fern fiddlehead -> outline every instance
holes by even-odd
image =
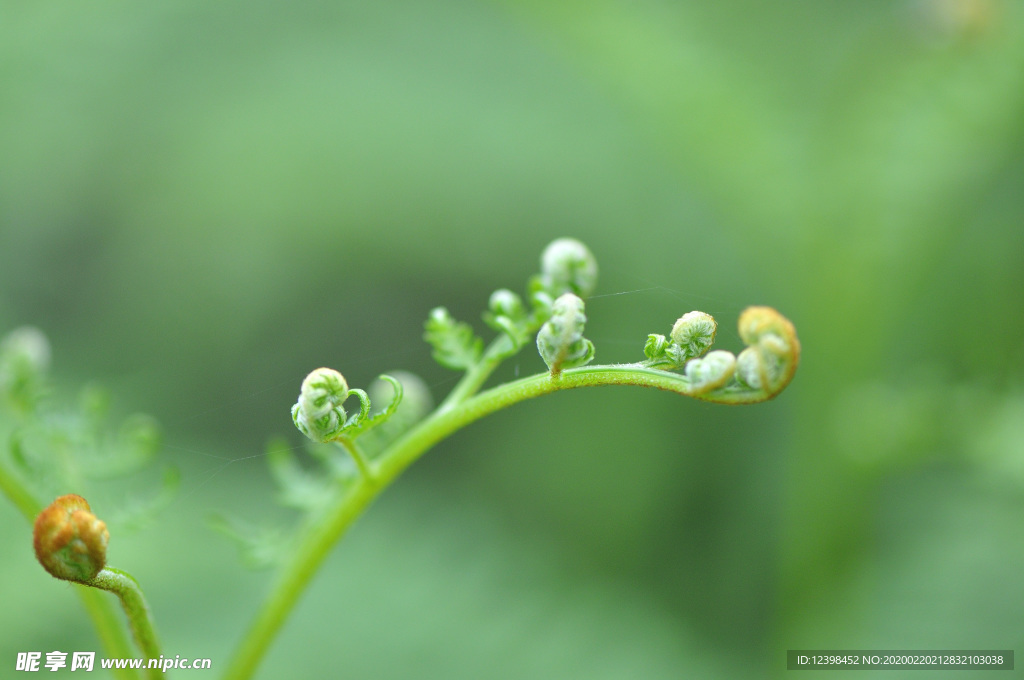
[[[138,582],[126,572],[110,567],[105,563],[110,535],[105,523],[96,517],[85,499],[77,495],[70,494],[59,497],[39,514],[34,524],[33,541],[37,560],[55,578],[114,593],[120,600],[139,648],[147,658],[154,659],[162,656],[149,608]],[[150,676],[159,676],[161,670],[155,669]]]

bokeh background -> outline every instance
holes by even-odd
[[[1008,0],[631,2],[218,2],[166,3],[5,2],[0,8],[0,332],[35,324],[51,338],[57,398],[73,404],[79,389],[95,382],[109,390],[113,422],[137,410],[156,416],[164,434],[158,462],[182,471],[175,501],[137,532],[112,522],[111,563],[132,571],[148,590],[168,656],[209,657],[221,668],[272,576],[242,568],[235,546],[207,526],[216,511],[287,532],[294,517],[276,504],[263,453],[274,435],[302,445],[287,412],[308,369],[328,364],[364,388],[378,373],[400,367],[421,375],[439,400],[456,376],[434,364],[420,335],[428,309],[440,303],[475,324],[493,288],[522,289],[545,243],[564,235],[586,241],[602,266],[598,295],[588,303],[589,331],[601,362],[637,361],[648,332],[666,332],[681,313],[700,308],[720,319],[719,347],[737,350],[735,318],[749,304],[772,304],[796,323],[805,351],[795,382],[776,401],[752,407],[721,407],[628,387],[558,394],[499,413],[436,447],[379,500],[333,553],[261,667],[258,677],[475,678],[754,678],[783,676],[787,648],[1024,649],[1024,238],[1024,6]],[[16,652],[99,648],[77,598],[33,563],[25,520],[6,502],[0,504],[0,664],[11,669]],[[153,470],[89,497],[101,518],[159,491]],[[499,380],[543,369],[530,349],[501,370]]]

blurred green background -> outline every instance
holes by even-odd
[[[637,361],[646,337],[693,308],[713,313],[721,325],[718,347],[738,350],[735,318],[747,304],[773,305],[796,323],[805,354],[793,385],[771,404],[730,409],[629,387],[558,394],[499,413],[438,446],[381,498],[332,555],[261,667],[258,677],[475,678],[755,678],[784,675],[787,648],[1024,649],[1024,238],[1024,6],[1010,0],[629,2],[219,2],[144,3],[9,2],[0,5],[0,334],[25,323],[43,328],[53,344],[55,377],[67,402],[90,380],[110,389],[114,413],[151,412],[165,431],[160,460],[182,469],[176,501],[141,532],[114,531],[109,558],[145,585],[169,656],[208,657],[220,668],[269,584],[269,573],[242,570],[234,546],[205,526],[214,511],[286,528],[291,516],[276,506],[262,453],[273,435],[301,444],[287,413],[305,373],[320,364],[338,368],[357,387],[396,367],[419,373],[441,399],[456,375],[434,365],[420,336],[427,311],[439,303],[474,323],[495,287],[522,288],[546,242],[565,235],[586,241],[602,266],[598,295],[587,305],[599,362]],[[50,579],[32,560],[28,525],[7,502],[0,504],[0,665],[13,664],[16,651],[95,650],[99,646],[71,588]],[[144,476],[89,499],[101,518],[157,486]],[[543,369],[530,349],[501,370],[500,379]]]

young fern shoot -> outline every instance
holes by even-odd
[[[147,467],[159,446],[159,428],[150,417],[137,413],[125,419],[115,433],[107,430],[107,400],[103,391],[93,386],[82,391],[77,406],[69,409],[50,397],[53,390],[47,375],[51,353],[45,334],[33,327],[21,327],[7,334],[0,342],[0,434],[5,442],[0,448],[0,490],[33,526],[33,544],[38,561],[54,578],[84,586],[72,589],[85,606],[104,651],[112,658],[126,658],[138,655],[111,598],[98,591],[105,590],[117,595],[138,648],[145,657],[156,658],[161,655],[149,610],[138,584],[129,574],[105,565],[109,534],[106,524],[95,517],[82,495],[61,495],[47,507],[46,500],[72,489],[85,493],[92,482],[127,476]],[[121,512],[120,526],[137,525],[171,501],[179,479],[175,468],[164,468],[162,489],[148,500],[135,502]],[[114,668],[115,676],[129,680],[140,675],[135,668]],[[162,675],[161,668],[144,669],[151,678]]]
[[[292,416],[297,429],[315,443],[336,442],[355,463],[356,476],[334,475],[333,490],[307,514],[295,548],[290,551],[270,595],[237,650],[225,676],[233,680],[248,678],[333,544],[381,492],[411,464],[438,442],[486,415],[525,400],[560,390],[601,385],[632,385],[652,387],[722,404],[756,403],[776,397],[792,379],[799,361],[800,344],[792,324],[771,307],[748,307],[739,318],[739,334],[747,346],[738,356],[724,350],[711,351],[718,325],[710,315],[696,310],[680,316],[668,336],[650,334],[643,349],[645,359],[629,364],[593,365],[595,345],[584,337],[586,297],[596,289],[598,266],[592,252],[576,239],[564,238],[552,242],[541,255],[541,271],[529,280],[525,299],[504,287],[492,293],[482,320],[498,334],[487,346],[468,324],[458,321],[442,306],[429,312],[424,338],[432,346],[434,358],[444,367],[463,372],[463,376],[439,406],[422,417],[401,417],[408,407],[403,404],[403,382],[384,375],[394,390],[389,406],[372,417],[370,398],[362,390],[350,389],[342,374],[330,368],[317,368],[304,379]],[[521,351],[535,335],[536,346],[549,371],[482,390],[494,370],[506,359]],[[350,396],[359,398],[359,412],[348,417],[343,405]],[[370,447],[362,447],[358,437],[369,433]]]
[[[109,535],[106,525],[93,514],[87,501],[78,495],[68,494],[58,498],[41,512],[34,523],[33,542],[38,562],[55,578],[107,591],[117,595],[128,618],[129,624],[139,648],[148,660],[162,657],[150,611],[138,582],[126,572],[107,566],[106,557]],[[158,677],[163,672],[158,668],[149,670],[149,676]]]
[[[583,300],[572,293],[565,293],[556,300],[551,307],[550,317],[541,328],[537,336],[538,351],[548,367],[553,377],[559,375],[562,369],[585,365],[593,360],[595,352],[594,344],[582,336],[586,319]]]

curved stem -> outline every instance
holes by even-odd
[[[109,658],[128,658],[134,656],[134,651],[126,633],[122,622],[112,601],[106,596],[95,589],[76,584],[75,589],[91,617],[97,633]],[[130,668],[113,668],[113,672],[126,680],[138,678],[137,670]]]
[[[365,479],[370,480],[375,479],[376,473],[368,458],[359,445],[351,438],[343,436],[339,436],[332,440],[341,444],[347,451],[355,462],[360,473]]]
[[[382,484],[388,483],[434,444],[470,423],[496,411],[522,401],[560,390],[606,385],[630,385],[660,389],[691,397],[727,404],[746,404],[764,401],[775,395],[761,390],[743,388],[723,389],[704,394],[695,393],[691,384],[683,375],[633,364],[588,366],[564,370],[556,378],[547,373],[532,376],[498,386],[464,402],[457,408],[444,412],[439,411],[397,441],[380,457],[378,477]]]
[[[362,476],[308,524],[295,550],[268,598],[230,661],[224,677],[229,680],[244,680],[250,677],[301,594],[334,544],[369,504],[412,463],[438,442],[467,425],[493,412],[525,400],[560,390],[603,385],[632,385],[657,388],[721,403],[754,403],[771,398],[775,393],[738,387],[721,389],[705,394],[696,394],[690,382],[682,375],[634,364],[589,366],[565,370],[557,376],[545,373],[501,385],[471,397],[487,377],[482,360],[480,372],[470,378],[470,372],[440,407],[392,445],[375,461],[369,461],[373,476]]]
[[[138,583],[132,576],[118,569],[105,567],[94,578],[83,584],[96,588],[112,592],[119,597],[138,645],[144,656],[149,659],[161,657],[161,653],[152,619],[151,612]],[[147,675],[154,677],[161,677],[162,671],[158,669],[148,669]]]

